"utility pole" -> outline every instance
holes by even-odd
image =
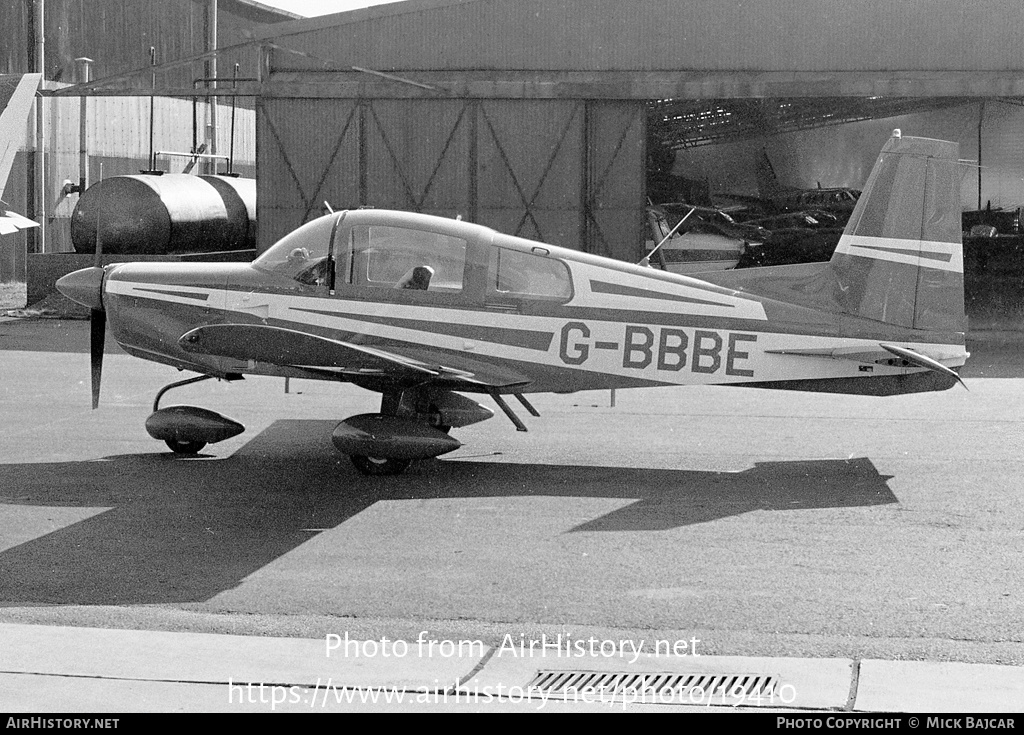
[[[217,48],[218,0],[210,0],[208,8],[209,17],[207,25],[208,34],[207,51],[215,52]],[[209,155],[214,156],[218,153],[217,142],[218,121],[217,110],[217,97],[213,94],[210,98],[210,137]],[[210,57],[208,78],[212,79],[209,83],[214,90],[218,86],[216,81],[218,70],[217,57],[215,53]],[[209,158],[211,168],[210,173],[216,174],[217,158]]]
[[[36,97],[36,113],[35,180],[34,184],[35,198],[34,213],[39,224],[36,252],[46,252],[46,228],[47,214],[46,210],[45,143],[46,130],[44,112],[44,101],[41,94]],[[41,74],[40,86],[45,87],[45,23],[44,0],[34,0],[35,71]]]
[[[83,94],[80,98],[79,141],[79,157],[80,175],[78,187],[79,196],[83,193],[88,185],[88,157],[87,124],[88,96]],[[80,57],[75,60],[79,67],[79,83],[88,83],[91,79],[91,69],[92,59],[85,57]]]

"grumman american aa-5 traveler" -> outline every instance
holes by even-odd
[[[832,259],[828,263],[703,273],[700,280],[506,235],[473,223],[414,213],[366,209],[330,213],[300,226],[249,264],[129,263],[78,270],[57,282],[61,292],[92,309],[93,399],[98,401],[105,322],[126,353],[200,374],[162,389],[146,424],[149,434],[186,456],[243,431],[241,424],[206,409],[187,406],[158,407],[165,390],[195,380],[263,375],[350,382],[381,395],[380,412],[346,418],[334,431],[332,441],[365,474],[398,474],[413,461],[438,456],[462,446],[449,432],[492,417],[495,412],[467,395],[486,396],[522,431],[526,428],[505,399],[514,395],[531,415],[537,415],[525,394],[596,389],[715,384],[883,396],[948,389],[960,380],[956,370],[966,362],[958,150],[956,143],[901,136],[896,130],[884,147]]]

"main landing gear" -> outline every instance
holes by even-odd
[[[362,455],[350,455],[350,460],[360,473],[367,476],[376,476],[397,475],[402,473],[412,464],[412,459],[401,459],[381,457],[373,457]]]
[[[162,397],[171,389],[198,382],[215,377],[210,375],[201,375],[196,377],[172,383],[161,389],[154,400],[153,412],[147,419],[145,424],[147,432],[155,439],[164,441],[170,450],[177,455],[186,456],[196,456],[210,443],[215,443],[236,436],[244,431],[244,425],[208,409],[191,406],[176,406],[160,409],[159,404]]]
[[[451,428],[469,425],[492,417],[493,411],[464,396],[443,389],[415,388],[383,393],[380,412],[376,414],[362,414],[348,418],[337,426],[332,436],[332,441],[338,449],[349,456],[352,463],[361,474],[374,476],[401,474],[415,460],[432,458],[459,448],[462,444],[448,434]]]
[[[371,476],[396,475],[405,471],[413,461],[436,457],[462,447],[461,443],[448,434],[451,429],[470,425],[492,417],[495,412],[465,396],[445,389],[416,387],[404,390],[383,392],[380,412],[353,416],[338,424],[332,435],[332,443],[347,456],[360,473]],[[216,377],[209,375],[202,375],[169,384],[159,391],[154,401],[153,412],[146,420],[146,431],[155,439],[163,441],[176,456],[196,456],[209,444],[229,439],[243,432],[244,425],[213,411],[193,406],[173,406],[160,409],[160,400],[169,390]],[[521,432],[527,429],[496,391],[490,395]],[[533,416],[539,415],[522,395],[514,394]]]

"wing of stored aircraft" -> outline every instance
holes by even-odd
[[[958,147],[953,143],[901,136],[898,132],[886,144],[830,263],[795,268],[765,268],[701,274],[700,280],[505,235],[472,223],[414,213],[367,209],[334,212],[300,226],[250,264],[132,263],[80,270],[57,283],[63,293],[94,310],[93,391],[97,402],[104,325],[109,322],[116,340],[129,354],[199,373],[198,379],[268,375],[351,382],[382,395],[380,412],[348,418],[335,429],[332,442],[365,474],[394,474],[414,460],[437,456],[462,445],[449,432],[493,416],[493,411],[464,394],[488,396],[521,431],[527,428],[502,397],[512,394],[536,417],[525,394],[665,385],[721,385],[880,395],[949,389],[960,380],[956,370],[965,363],[962,246],[960,240]],[[192,454],[241,430],[241,424],[201,408],[159,408],[159,393],[146,429],[180,454]]]
[[[6,204],[0,199],[0,235],[5,234],[12,234],[21,230],[37,227],[39,227],[38,223],[23,216],[9,209]]]
[[[0,195],[3,194],[15,156],[24,140],[25,134],[25,125],[41,78],[40,74],[14,75],[0,75]],[[10,210],[6,204],[0,201],[0,234],[11,234],[20,230],[38,226],[38,224]]]

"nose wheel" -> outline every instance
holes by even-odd
[[[164,441],[166,445],[176,456],[195,456],[209,444],[219,442],[236,436],[244,431],[244,426],[235,421],[210,410],[192,406],[173,406],[163,409],[159,408],[160,400],[166,392],[172,389],[214,377],[210,375],[202,375],[170,384],[159,391],[154,402],[153,413],[146,419],[146,431],[155,439]]]

